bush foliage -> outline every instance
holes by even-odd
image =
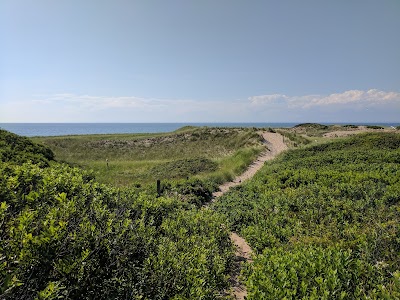
[[[380,298],[395,299],[400,296],[400,214],[400,135],[377,133],[356,136],[342,140],[289,151],[277,160],[266,165],[254,179],[226,195],[214,205],[216,210],[225,215],[231,229],[240,232],[257,252],[254,263],[245,271],[250,299],[337,299],[373,299]]]
[[[190,176],[204,172],[209,172],[216,171],[218,167],[217,163],[209,159],[205,158],[194,158],[190,159],[183,159],[172,161],[157,165],[149,171],[156,177],[161,178],[182,178]]]
[[[217,180],[180,179],[185,176],[212,170],[216,165],[210,158],[194,157],[175,159],[175,163],[165,162],[151,170],[156,175],[169,174],[172,180],[163,181],[159,198],[154,189],[120,189],[99,183],[91,172],[56,162],[52,150],[0,129],[0,248],[0,299],[224,299],[223,292],[229,285],[229,275],[232,270],[233,250],[228,231],[222,223],[246,238],[255,251],[254,263],[247,265],[242,275],[248,288],[248,299],[400,299],[400,136],[395,133],[378,133],[359,135],[329,143],[310,146],[290,151],[268,164],[251,180],[222,197],[211,209],[197,209],[211,199]],[[179,133],[183,139],[189,138],[202,143],[209,141],[211,132],[227,141],[227,132],[210,130],[185,136],[186,129]],[[231,142],[233,148],[242,146],[238,134]],[[250,161],[254,150],[238,155]],[[162,136],[161,143],[177,143]],[[247,132],[246,142],[253,138],[254,132]],[[313,124],[304,124],[309,128],[325,129]]]
[[[156,197],[154,193],[116,189],[96,182],[91,173],[54,162],[49,167],[46,162],[52,157],[46,148],[31,144],[26,139],[11,135],[14,145],[27,144],[14,156],[4,156],[0,165],[0,259],[0,299],[216,299],[227,286],[233,251],[227,230],[221,227],[221,218],[211,210],[198,210],[195,206],[176,197]],[[4,142],[2,149],[17,148],[2,136]],[[8,137],[7,132],[0,133]]]
[[[48,148],[41,145],[33,142],[25,137],[21,137],[15,134],[2,129],[0,129],[0,161],[4,162],[8,161],[20,164],[29,161],[31,161],[42,166],[48,166],[49,162],[54,159],[54,155],[52,151]]]

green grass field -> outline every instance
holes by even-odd
[[[93,135],[58,137],[41,137],[34,140],[47,146],[55,153],[56,160],[63,161],[75,166],[79,166],[85,169],[94,171],[97,179],[101,182],[121,186],[145,185],[154,182],[158,179],[163,180],[178,179],[190,177],[205,179],[218,183],[228,180],[245,169],[264,148],[256,128],[208,128],[184,127],[174,132],[158,134],[135,134]],[[197,168],[192,167],[197,163]]]

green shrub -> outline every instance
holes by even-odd
[[[232,263],[233,250],[228,231],[220,226],[222,220],[213,210],[199,210],[193,205],[176,197],[156,197],[155,193],[126,189],[118,189],[97,183],[90,172],[53,162],[47,167],[43,164],[48,159],[40,146],[32,145],[33,152],[40,150],[43,157],[36,161],[30,159],[31,151],[22,151],[6,162],[0,162],[0,251],[0,299],[215,299],[228,285],[228,276]],[[201,183],[192,182],[187,186],[182,186],[182,193],[193,193],[201,198],[209,192],[201,190]],[[1,149],[9,147],[9,144],[3,144]],[[18,164],[27,157],[26,162]],[[18,137],[12,137],[21,143]]]
[[[287,299],[324,299],[340,299],[341,293],[345,299],[376,299],[381,298],[396,299],[399,291],[400,258],[398,254],[400,250],[400,218],[398,213],[400,206],[400,136],[395,133],[373,133],[354,136],[328,143],[311,146],[286,152],[276,160],[266,164],[254,178],[220,198],[214,205],[215,209],[226,217],[226,224],[232,229],[242,235],[257,253],[254,265],[249,265],[246,274],[250,299],[281,299],[286,295]],[[291,278],[292,274],[299,275],[305,264],[319,256],[326,264],[317,273],[311,271],[302,275],[305,290],[301,292],[302,284],[300,279]],[[330,269],[337,270],[337,294],[334,287],[317,288],[330,280]],[[341,260],[337,263],[331,260],[346,253],[350,255],[349,260]],[[315,282],[316,277],[322,277],[320,285]],[[352,285],[347,284],[348,279]]]
[[[161,193],[165,196],[176,197],[182,201],[200,206],[205,203],[210,201],[212,198],[212,194],[217,188],[216,184],[211,181],[204,181],[196,178],[192,178],[187,180],[181,180],[161,182]]]
[[[182,178],[197,174],[204,172],[211,172],[217,170],[218,164],[210,159],[204,158],[195,158],[191,159],[185,159],[177,160],[157,165],[150,170],[150,173],[156,177],[161,179]]]
[[[12,133],[5,130],[0,129],[0,161],[5,162],[12,162],[21,164],[25,162],[30,161],[41,165],[42,166],[48,166],[49,162],[54,159],[54,155],[52,151],[48,148],[30,141],[28,138],[22,137]]]
[[[384,129],[384,127],[375,125],[367,125],[366,128],[371,129]]]
[[[294,128],[304,128],[320,130],[324,130],[330,128],[326,125],[324,125],[316,123],[300,123],[302,124],[295,125]]]
[[[282,248],[265,249],[262,255],[257,256],[251,270],[248,270],[248,299],[366,299],[376,299],[383,295],[387,299],[394,299],[400,295],[399,273],[395,273],[389,281],[388,289],[384,284],[385,277],[379,268],[370,265],[353,254],[351,250],[343,250],[338,247],[313,247],[307,246],[290,250]]]

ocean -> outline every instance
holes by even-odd
[[[184,126],[198,126],[221,127],[258,127],[262,128],[269,127],[275,128],[279,127],[284,128],[293,127],[299,123],[0,123],[0,128],[4,129],[22,136],[32,137],[35,136],[58,136],[73,135],[96,134],[107,134],[130,133],[155,133],[170,132],[178,129]],[[364,125],[373,125],[398,126],[400,123],[362,123]],[[356,125],[361,123],[351,123]],[[325,124],[333,124],[331,123],[322,123]]]

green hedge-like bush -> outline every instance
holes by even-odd
[[[161,194],[167,196],[176,197],[182,201],[189,203],[194,204],[198,207],[212,199],[212,194],[217,188],[216,183],[209,181],[204,181],[196,178],[192,178],[187,180],[179,180],[162,182],[161,187]]]
[[[289,250],[281,247],[263,250],[262,255],[257,256],[253,266],[248,275],[248,281],[250,289],[248,299],[360,299],[364,298],[371,299],[394,299],[400,296],[400,272],[396,272],[389,281],[384,284],[385,278],[380,269],[367,263],[353,254],[351,250],[343,250],[338,247],[305,247]]]
[[[250,244],[256,252],[254,265],[249,267],[245,274],[248,286],[249,299],[281,299],[286,295],[287,299],[339,299],[343,291],[343,299],[378,298],[397,299],[399,290],[400,250],[400,219],[399,215],[400,203],[400,135],[393,133],[375,133],[355,136],[329,143],[288,151],[277,160],[267,164],[252,180],[222,197],[215,205],[216,210],[226,216],[227,223],[231,229],[239,232]],[[337,283],[340,293],[333,295],[335,288],[323,287],[324,282],[329,281],[333,272],[338,272]],[[327,265],[308,269],[303,266],[316,259],[322,259]],[[349,253],[348,261],[329,262],[336,257]],[[290,279],[291,274],[301,272],[305,270],[301,280]],[[315,283],[316,277],[322,277],[322,283]],[[355,274],[361,269],[366,275]],[[352,286],[346,285],[350,277]],[[339,275],[340,270],[348,270],[343,274]]]
[[[2,129],[0,129],[0,161],[4,162],[9,161],[20,164],[29,161],[33,161],[33,162],[42,166],[48,166],[49,162],[54,159],[54,155],[52,151],[48,148],[44,146],[35,143],[31,141],[27,138],[23,137],[17,135]]]
[[[366,127],[369,129],[384,129],[384,127],[375,125],[367,125]]]
[[[175,197],[157,197],[151,193],[117,189],[97,183],[91,173],[53,162],[50,167],[42,166],[42,156],[38,162],[27,161],[21,165],[15,162],[20,160],[16,157],[0,163],[0,248],[0,299],[214,299],[227,287],[233,251],[227,230],[220,227],[221,218],[211,210],[198,210],[192,205]]]
[[[169,162],[155,166],[150,171],[155,177],[162,179],[182,178],[190,176],[204,172],[211,172],[217,170],[218,164],[210,159],[204,158],[193,158],[191,159],[183,159]]]

